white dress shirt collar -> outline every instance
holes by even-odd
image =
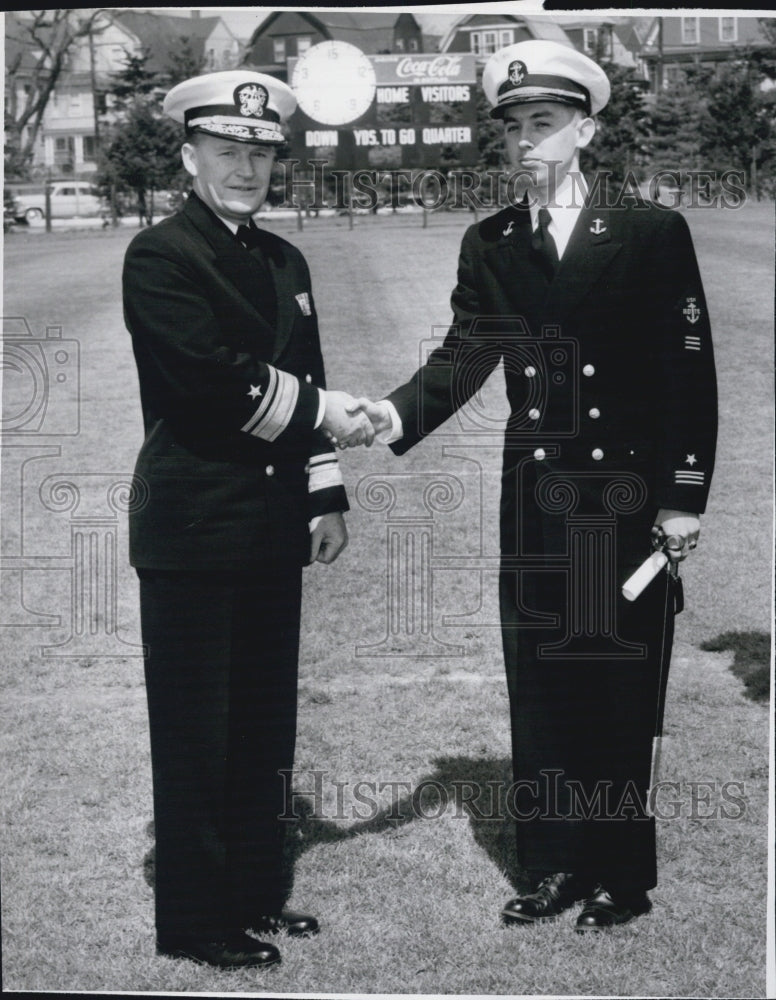
[[[582,208],[587,189],[583,175],[575,171],[573,179],[569,172],[556,190],[554,197],[546,207],[551,217],[549,231],[555,242],[560,260],[563,256]],[[532,229],[536,230],[538,223],[538,214],[541,204],[531,202],[529,207]]]

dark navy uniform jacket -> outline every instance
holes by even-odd
[[[146,437],[136,463],[137,502],[130,516],[130,557],[134,566],[161,569],[223,570],[261,567],[261,560],[273,554],[304,564],[309,558],[309,519],[348,507],[335,453],[321,432],[314,430],[319,404],[318,388],[326,387],[309,272],[302,254],[284,239],[262,230],[259,251],[247,250],[194,193],[180,213],[137,235],[128,248],[124,269],[124,307],[138,368]]]
[[[514,465],[526,455],[545,473],[588,470],[595,475],[632,471],[646,483],[651,517],[661,507],[699,513],[705,510],[714,461],[717,422],[716,383],[708,312],[688,227],[680,213],[633,201],[628,206],[583,208],[554,278],[549,284],[532,244],[528,206],[511,207],[469,228],[462,241],[457,284],[452,296],[454,322],[445,340],[409,382],[389,395],[403,421],[404,437],[391,446],[400,455],[443,422],[477,390],[499,361],[503,360],[510,411],[506,434],[504,491],[515,493]],[[508,551],[514,551],[514,524],[503,525],[502,540]],[[516,513],[506,494],[501,518]],[[643,539],[643,559],[649,554],[649,536]]]

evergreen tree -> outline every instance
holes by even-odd
[[[490,115],[491,107],[484,94],[480,78],[476,86],[476,114],[479,157],[476,169],[483,171],[497,169],[509,169],[506,158],[505,150],[503,122],[499,119],[493,119]]]
[[[680,171],[698,169],[702,166],[700,124],[703,111],[703,81],[706,75],[692,70],[680,78],[669,88],[659,94],[647,117],[649,136],[646,144],[652,173],[668,170]]]
[[[112,82],[106,90],[112,97],[111,106],[112,111],[122,111],[141,101],[153,100],[157,97],[163,86],[160,73],[148,68],[150,51],[144,47],[139,54],[124,53],[124,66],[119,72],[111,74]]]
[[[722,64],[707,82],[703,113],[700,120],[701,152],[705,167],[714,171],[736,170],[745,172],[749,179],[749,185],[755,195],[759,196],[759,179],[767,182],[773,178],[774,156],[774,142],[776,129],[773,100],[768,91],[760,90],[762,61],[756,65],[746,53],[741,60]]]
[[[197,57],[194,51],[192,40],[189,36],[181,36],[178,40],[178,46],[169,53],[165,70],[166,86],[171,87],[182,81],[201,74],[206,70],[202,58]]]
[[[112,98],[110,109],[116,119],[110,128],[108,140],[104,145],[97,181],[105,188],[133,194],[141,224],[152,224],[154,215],[154,193],[165,188],[179,186],[182,170],[179,150],[181,141],[180,128],[162,113],[161,105],[168,75],[148,68],[149,53],[144,51],[137,55],[126,55],[124,68],[116,74],[108,91]]]
[[[647,140],[649,135],[648,118],[644,100],[643,88],[634,70],[611,63],[601,63],[611,83],[611,96],[607,105],[597,117],[597,131],[592,143],[583,152],[581,162],[583,169],[590,172],[601,169],[611,172],[615,180],[622,181],[631,172],[641,173],[644,169],[647,157]]]
[[[114,133],[105,152],[101,173],[101,181],[116,184],[120,190],[130,190],[135,195],[140,223],[152,224],[154,212],[154,192],[173,186],[181,170],[180,150],[180,134],[178,126],[168,118],[160,116],[152,106],[138,102],[130,108],[125,120]]]

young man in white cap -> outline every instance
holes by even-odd
[[[226,967],[261,967],[279,961],[278,949],[245,932],[311,934],[319,928],[313,917],[284,910],[281,817],[294,755],[298,642],[302,567],[313,561],[332,563],[348,541],[342,512],[349,507],[329,436],[346,435],[370,444],[374,432],[365,416],[346,414],[347,395],[326,391],[310,275],[302,254],[284,240],[255,226],[252,217],[266,198],[276,148],[285,140],[281,127],[297,102],[286,84],[257,72],[237,70],[191,78],[169,91],[163,109],[187,130],[181,154],[194,188],[181,212],[136,236],[127,251],[124,270],[124,307],[138,368],[145,437],[136,465],[138,500],[130,515],[130,557],[139,574],[154,783],[156,924],[158,952]]]
[[[609,82],[600,67],[570,46],[539,40],[517,43],[494,54],[484,67],[483,84],[495,118],[501,118],[519,202],[466,231],[452,301],[455,322],[442,345],[411,380],[377,404],[361,401],[380,436],[400,455],[466,403],[502,358],[511,413],[506,426],[502,482],[500,608],[510,704],[515,784],[509,813],[517,819],[518,858],[531,883],[502,909],[503,922],[518,925],[553,919],[580,899],[584,901],[575,923],[578,931],[598,930],[628,921],[652,908],[646,892],[656,885],[655,826],[648,807],[651,750],[661,713],[680,582],[662,572],[633,604],[623,599],[621,585],[650,553],[652,526],[677,540],[671,555],[677,562],[695,547],[713,468],[716,434],[716,385],[707,309],[689,232],[682,215],[632,200],[611,202],[604,187],[589,190],[579,170],[579,151],[589,144],[597,127],[593,117],[609,100]]]

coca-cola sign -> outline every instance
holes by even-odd
[[[429,60],[422,60],[408,56],[400,59],[396,66],[396,73],[399,78],[404,80],[416,77],[427,79],[452,78],[459,79],[461,71],[461,57],[452,55],[441,55]]]
[[[410,85],[458,83],[476,83],[476,69],[475,58],[472,54],[436,53],[416,53],[408,55],[381,55],[369,56],[375,69],[377,86],[382,86],[399,84]]]

